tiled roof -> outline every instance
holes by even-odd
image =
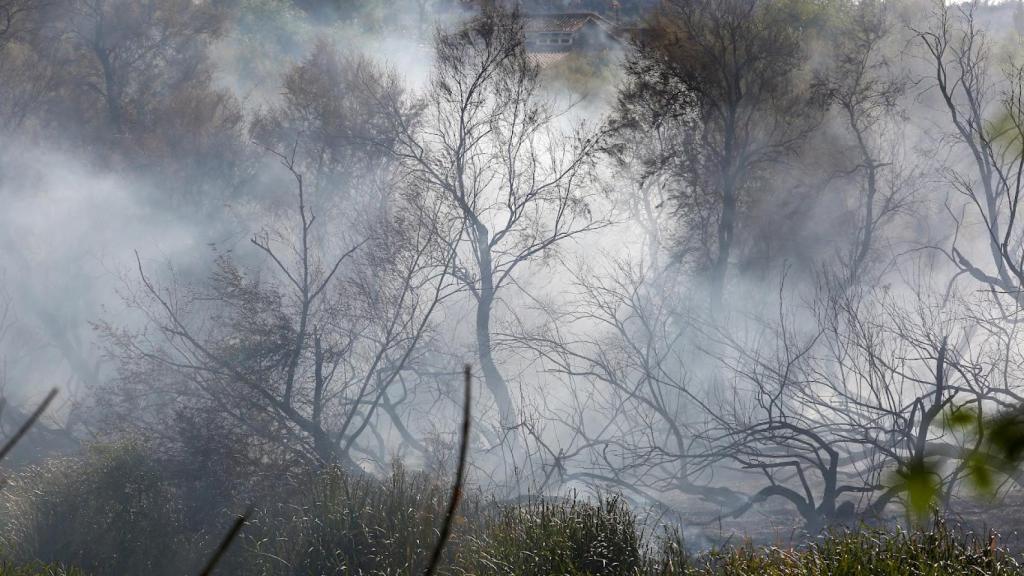
[[[615,28],[612,24],[596,13],[582,13],[527,14],[523,17],[525,32],[575,32],[591,21],[607,31],[611,32]]]

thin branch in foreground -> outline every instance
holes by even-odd
[[[444,548],[449,538],[454,517],[462,494],[468,449],[471,418],[471,399],[472,384],[471,367],[467,364],[464,368],[464,395],[463,418],[458,465],[449,504],[443,524],[429,564],[424,572],[424,576],[433,576],[438,568]]]
[[[210,576],[219,562],[241,530],[251,513],[251,509],[237,517],[231,528],[222,540],[218,547],[207,563],[203,570],[200,572],[200,576]]]
[[[0,449],[0,462],[4,459],[14,447],[39,419],[59,392],[57,388],[53,388],[29,417],[19,428],[11,438]]]

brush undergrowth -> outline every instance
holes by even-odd
[[[235,501],[202,502],[208,513],[195,514],[197,494],[230,492],[222,482],[214,492],[181,480],[185,472],[156,461],[144,448],[130,444],[96,447],[82,457],[51,462],[16,476],[0,495],[2,518],[0,576],[169,575],[194,574],[231,521],[231,514],[254,502],[251,519],[218,568],[218,574],[275,575],[411,575],[420,573],[436,536],[448,493],[447,479],[407,471],[398,465],[385,480],[347,474],[332,468],[281,475],[261,484],[248,479],[235,487]],[[620,497],[536,499],[517,505],[499,505],[476,493],[465,497],[441,573],[453,575],[577,576],[854,576],[979,574],[1024,576],[1024,569],[992,540],[975,538],[941,524],[926,532],[887,532],[870,529],[831,534],[797,549],[745,545],[689,555],[681,539],[668,528],[653,534]]]

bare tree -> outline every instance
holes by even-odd
[[[837,110],[842,124],[852,138],[850,154],[855,160],[841,170],[840,176],[855,180],[858,190],[853,243],[844,257],[847,277],[851,281],[858,279],[869,263],[869,257],[877,248],[880,233],[906,205],[913,190],[913,183],[901,165],[902,132],[904,128],[900,101],[907,89],[906,72],[897,69],[890,60],[889,54],[893,33],[889,8],[884,3],[868,1],[849,6],[833,36],[833,62],[830,68],[819,76],[816,87]]]
[[[696,495],[722,506],[738,506],[743,495],[715,480],[709,466],[694,466],[693,452],[703,450],[699,433],[714,415],[714,408],[705,402],[703,387],[691,366],[694,360],[691,325],[687,320],[688,288],[679,269],[653,270],[650,265],[621,260],[597,271],[587,271],[576,275],[579,300],[558,315],[540,331],[519,336],[522,342],[537,351],[550,375],[566,378],[566,388],[572,391],[568,404],[548,409],[553,421],[546,435],[537,424],[527,428],[537,446],[536,455],[546,469],[543,486],[574,481],[609,485],[650,502],[660,502],[668,510],[674,496]]]
[[[540,355],[551,373],[565,378],[573,393],[566,404],[556,406],[548,426],[531,425],[535,456],[543,462],[542,485],[571,481],[610,485],[672,511],[680,500],[693,495],[723,510],[724,517],[738,518],[771,499],[788,502],[810,532],[860,517],[874,519],[914,507],[907,480],[924,467],[947,508],[972,470],[968,455],[973,439],[942,426],[951,409],[962,406],[987,410],[1013,404],[1017,385],[982,368],[1007,355],[1005,336],[987,321],[994,335],[980,336],[974,327],[982,320],[961,300],[931,302],[924,292],[903,300],[881,289],[852,287],[842,278],[826,277],[817,296],[805,305],[781,286],[777,315],[753,315],[744,322],[727,325],[685,312],[685,288],[670,289],[679,281],[657,276],[634,264],[621,263],[598,274],[578,276],[581,300],[544,331],[522,336]],[[687,522],[700,523],[691,510]]]
[[[154,399],[139,408],[135,398],[157,378],[169,384],[160,395],[170,402],[170,416],[185,410],[210,411],[230,420],[249,438],[260,440],[271,453],[351,466],[363,456],[376,465],[386,466],[388,446],[380,432],[392,418],[399,433],[417,443],[395,408],[404,398],[392,396],[394,385],[417,359],[421,342],[429,333],[430,321],[447,285],[448,270],[434,267],[435,241],[423,228],[389,227],[388,221],[379,222],[378,232],[326,257],[331,243],[308,204],[302,173],[297,171],[292,156],[282,154],[278,157],[293,178],[296,191],[292,226],[255,235],[251,243],[264,257],[266,266],[262,273],[242,268],[227,255],[221,256],[207,287],[161,288],[139,265],[140,291],[132,302],[145,313],[154,332],[128,332],[106,324],[104,331],[112,352],[119,360],[121,374],[110,397],[122,402],[130,425],[141,426],[147,435],[160,434],[145,417],[168,418],[167,409]],[[409,212],[402,217],[417,219],[430,215]],[[360,250],[372,253],[364,259],[357,258]],[[131,416],[132,409],[140,409],[140,416]]]
[[[1023,70],[1019,64],[1010,63],[1004,78],[993,78],[991,56],[986,34],[977,27],[975,20],[976,2],[960,6],[937,5],[931,27],[915,31],[934,71],[934,85],[952,125],[954,138],[967,153],[968,166],[951,165],[944,172],[948,181],[965,202],[946,206],[955,226],[950,249],[943,251],[959,271],[997,292],[1008,294],[1017,303],[1023,278],[1024,240],[1017,217],[1024,177],[1024,115]],[[984,257],[970,249],[970,229],[977,227],[981,232]]]
[[[812,309],[816,319],[809,330],[796,330],[797,314],[780,310],[778,321],[766,326],[769,335],[764,346],[750,345],[717,328],[718,352],[726,351],[721,360],[725,372],[735,379],[715,401],[708,400],[719,417],[701,434],[712,447],[707,456],[720,464],[731,462],[742,470],[760,472],[766,485],[752,493],[748,501],[730,513],[736,517],[758,503],[774,497],[789,501],[804,520],[806,529],[812,533],[835,522],[851,521],[856,512],[877,518],[893,500],[905,503],[906,486],[895,480],[921,462],[937,431],[935,426],[962,388],[949,382],[953,359],[943,332],[950,323],[923,324],[893,302],[862,300],[863,294],[852,295],[847,287],[831,287]]]
[[[440,33],[435,41],[436,61],[419,122],[397,121],[401,132],[394,150],[421,187],[444,201],[445,208],[432,223],[437,235],[457,251],[454,273],[474,299],[476,348],[486,386],[496,402],[502,426],[511,427],[517,418],[511,391],[495,357],[492,322],[507,286],[515,284],[524,265],[540,260],[566,241],[604,226],[606,222],[594,216],[590,203],[593,192],[587,185],[588,170],[599,136],[582,132],[565,137],[559,130],[561,119],[541,98],[537,68],[528,59],[523,45],[522,26],[517,15],[489,11],[452,33]]]

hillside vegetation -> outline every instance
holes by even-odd
[[[677,530],[660,525],[649,515],[638,515],[617,495],[526,500],[506,505],[474,492],[464,503],[440,573],[449,574],[503,574],[521,576],[664,576],[701,575],[815,576],[991,574],[996,575],[1024,574],[1024,569],[999,544],[995,535],[980,537],[938,523],[929,530],[911,532],[873,529],[834,532],[795,549],[739,543],[708,551],[691,552]],[[202,510],[202,497],[216,487],[184,483],[166,463],[157,463],[137,444],[93,447],[85,457],[55,461],[15,477],[3,495],[5,532],[1,576],[140,574],[156,576],[196,573],[232,519],[229,510]],[[448,487],[437,477],[396,467],[386,479],[353,478],[335,468],[289,475],[285,482],[257,479],[230,487],[239,510],[247,497],[257,502],[240,536],[217,571],[221,574],[283,575],[300,574],[419,575],[436,538],[436,529],[444,510]]]

